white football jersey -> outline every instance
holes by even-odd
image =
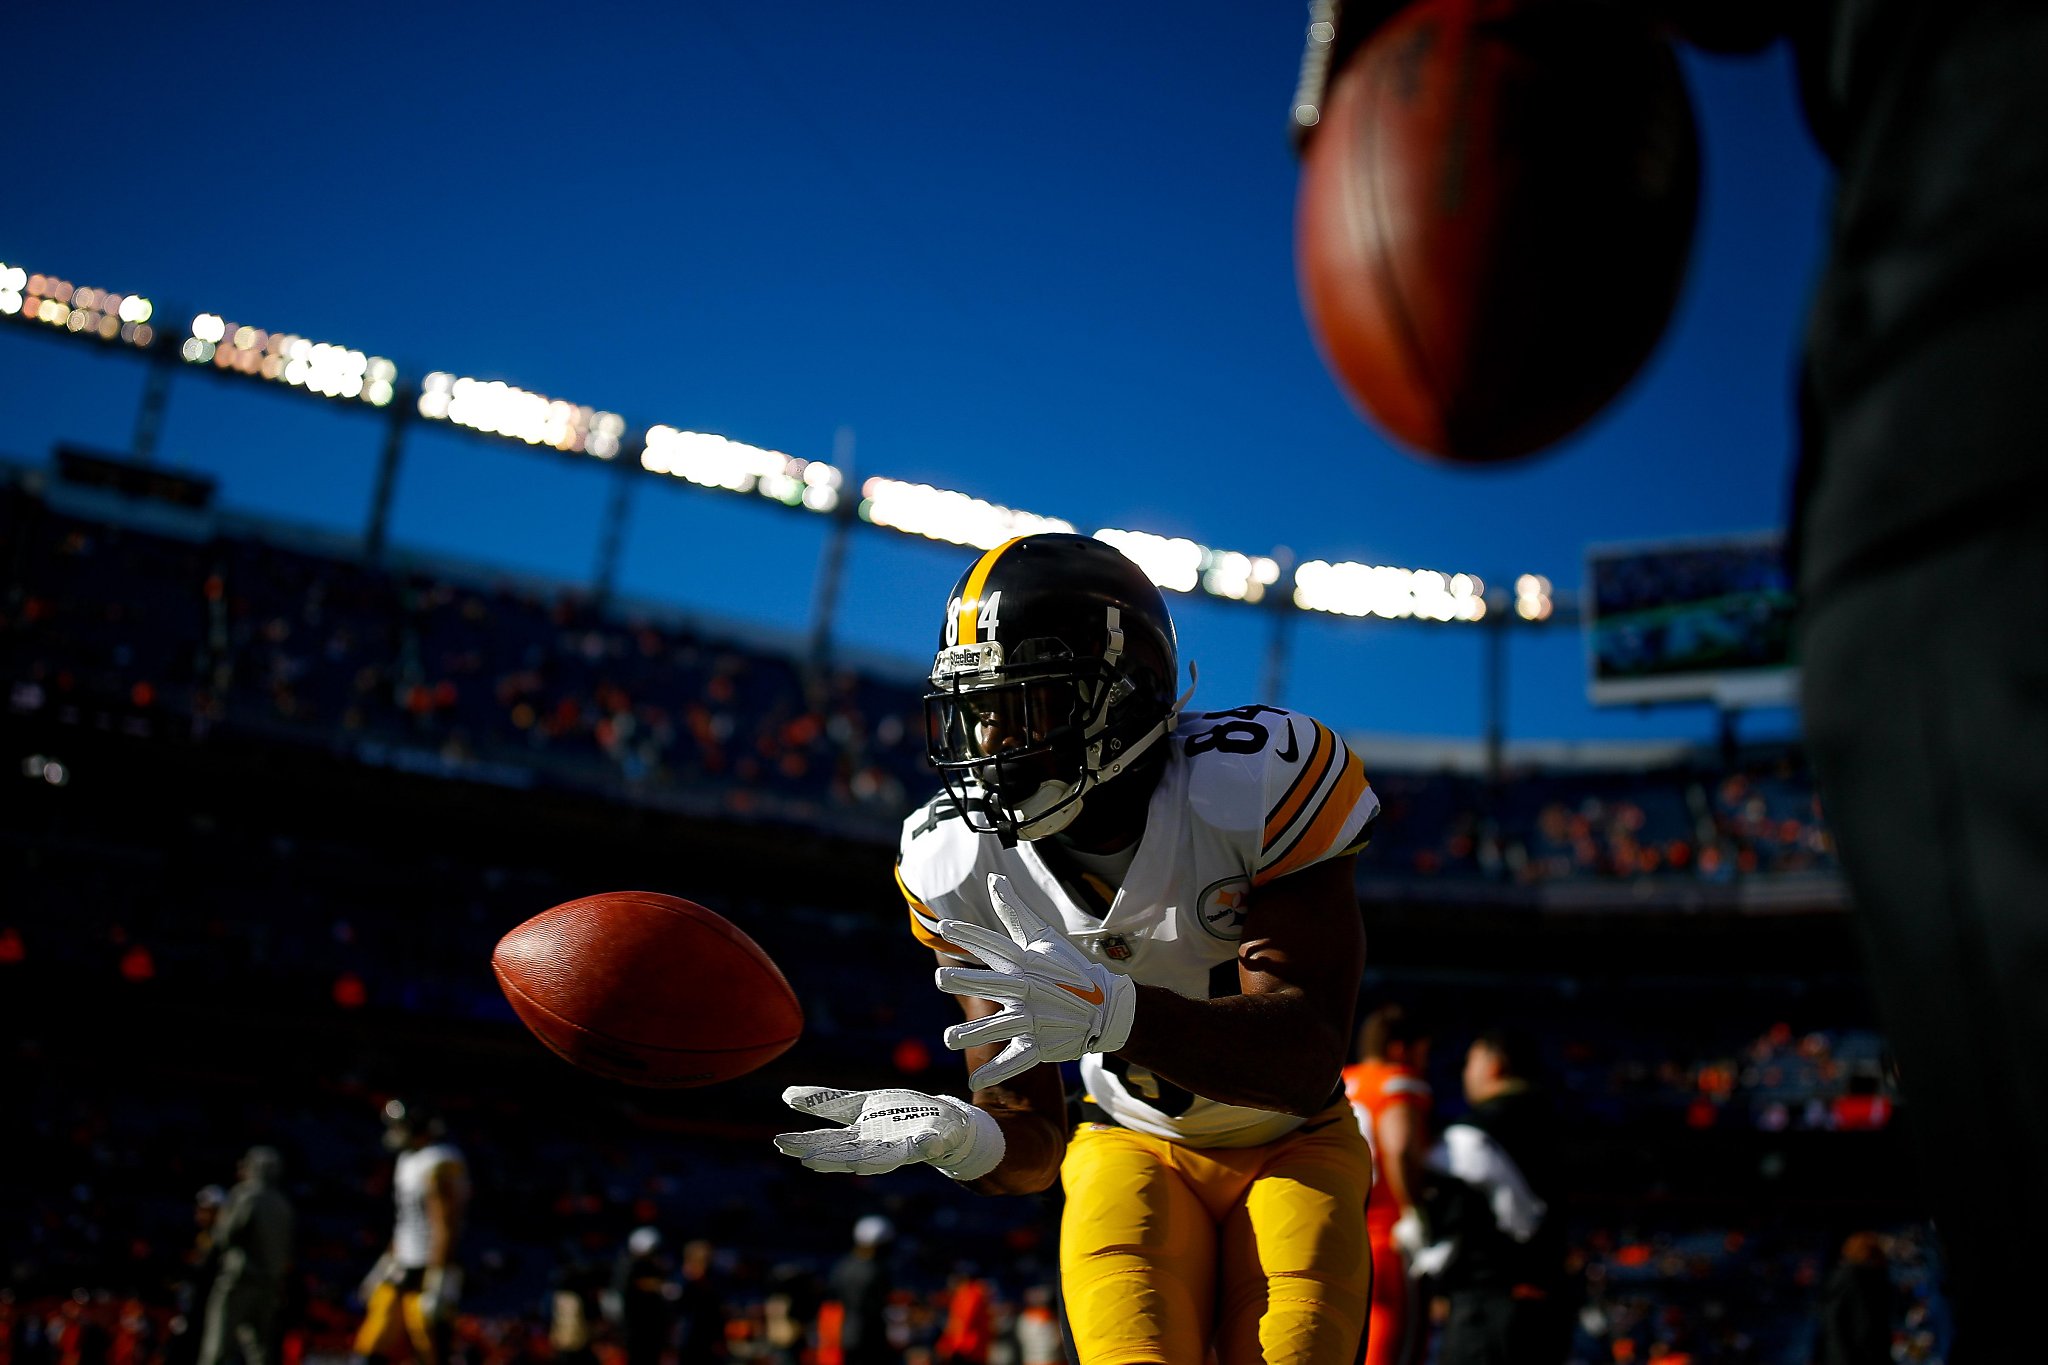
[[[393,1190],[396,1212],[392,1249],[397,1264],[407,1270],[428,1266],[432,1233],[427,1211],[427,1198],[436,1170],[444,1164],[453,1164],[459,1180],[467,1181],[462,1153],[451,1144],[442,1141],[420,1149],[403,1151],[396,1158],[393,1181]]]
[[[1236,956],[1247,907],[1261,885],[1362,845],[1380,808],[1359,760],[1329,728],[1304,715],[1266,706],[1184,714],[1166,739],[1168,758],[1150,802],[1145,833],[1105,915],[1092,914],[1058,879],[1033,841],[1004,849],[996,835],[971,832],[949,794],[943,793],[904,822],[897,875],[909,905],[912,933],[938,952],[958,954],[935,933],[942,919],[964,920],[1003,933],[987,897],[988,874],[1004,873],[1017,894],[1091,958],[1140,982],[1199,1000],[1240,993]],[[1298,1116],[1206,1100],[1117,1057],[1089,1054],[1079,1063],[1086,1093],[1115,1123],[1197,1147],[1249,1146],[1273,1140],[1303,1122]]]

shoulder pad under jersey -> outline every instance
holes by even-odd
[[[904,820],[894,877],[909,909],[911,932],[918,941],[940,952],[957,952],[936,936],[939,919],[961,916],[951,905],[963,887],[972,880],[981,837],[969,828],[952,795],[943,790]]]
[[[1240,845],[1258,886],[1331,857],[1355,851],[1365,843],[1380,808],[1359,759],[1331,729],[1307,715],[1260,705],[1183,715],[1173,737],[1177,756],[1187,763],[1188,800],[1196,815]]]

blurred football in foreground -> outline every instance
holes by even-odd
[[[546,911],[509,932],[493,950],[493,971],[517,1014],[546,1046],[581,1068],[634,1085],[657,1087],[696,1086],[731,1079],[767,1063],[795,1043],[802,1030],[802,1011],[785,977],[753,940],[718,914],[686,900],[650,892],[617,892],[582,898]]]
[[[1628,7],[1585,0],[1417,0],[1374,31],[1332,78],[1306,149],[1297,202],[1296,257],[1303,302],[1327,364],[1366,414],[1404,445],[1455,461],[1492,462],[1530,453],[1579,428],[1621,390],[1651,352],[1665,327],[1683,279],[1698,200],[1698,152],[1691,107],[1674,54]]]

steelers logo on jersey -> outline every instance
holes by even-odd
[[[1247,876],[1234,876],[1214,882],[1202,892],[1197,908],[1201,923],[1212,936],[1224,942],[1237,942],[1242,938],[1244,918],[1249,905],[1251,881]]]

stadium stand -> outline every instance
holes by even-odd
[[[881,839],[928,787],[917,684],[846,667],[808,672],[794,656],[655,608],[598,603],[583,593],[465,566],[401,560],[373,567],[337,545],[311,551],[285,528],[158,508],[152,525],[137,524],[134,501],[17,475],[0,500],[15,587],[0,636],[0,657],[15,712],[96,713],[125,728],[219,729],[344,749],[366,762],[424,768],[517,786],[547,781],[687,810],[834,825]],[[1363,863],[1366,878],[1432,878],[1528,887],[1567,881],[1683,881],[1708,886],[1779,875],[1833,875],[1837,868],[1809,777],[1795,752],[1781,748],[1731,764],[1694,755],[1654,767],[1520,771],[1498,791],[1449,762],[1408,769],[1372,763],[1388,818]]]

